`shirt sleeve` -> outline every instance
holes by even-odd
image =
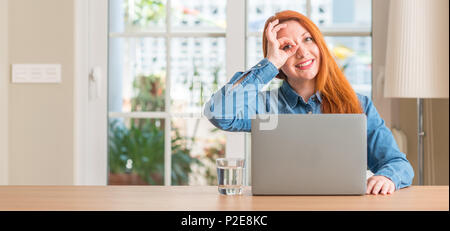
[[[396,190],[406,187],[411,185],[414,177],[414,172],[412,167],[405,154],[400,151],[391,131],[385,126],[385,122],[379,115],[375,107],[369,97],[364,96],[362,100],[364,109],[367,117],[367,157],[369,169],[376,175],[382,175],[392,180],[395,185]]]
[[[235,73],[228,83],[211,96],[204,106],[203,113],[213,125],[220,129],[227,131],[244,131],[249,132],[251,129],[251,118],[256,114],[264,113],[270,111],[271,107],[265,108],[265,103],[267,96],[261,91],[262,87],[271,81],[279,72],[277,68],[266,58],[246,72],[239,72]],[[245,75],[247,75],[242,82],[233,88],[233,85]]]

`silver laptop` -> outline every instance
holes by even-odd
[[[366,190],[366,178],[367,160],[366,117],[362,114],[276,114],[272,115],[263,115],[267,118],[258,117],[252,120],[251,127],[251,182],[253,195],[364,195]]]

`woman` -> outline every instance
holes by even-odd
[[[405,155],[400,152],[391,132],[386,126],[368,97],[355,93],[350,84],[335,62],[327,47],[323,37],[317,26],[305,16],[295,11],[284,11],[278,13],[267,20],[264,28],[263,45],[264,59],[245,73],[239,72],[235,74],[227,85],[213,95],[206,104],[204,113],[215,126],[221,129],[229,131],[250,131],[251,115],[271,112],[283,113],[365,113],[367,117],[367,133],[368,167],[375,174],[367,180],[367,194],[391,194],[396,190],[410,185],[414,176],[413,170]],[[275,101],[265,98],[267,92],[262,92],[255,85],[265,85],[275,77],[284,80],[280,88]],[[244,95],[243,99],[236,99],[240,95]],[[261,105],[265,106],[266,111],[261,109]]]

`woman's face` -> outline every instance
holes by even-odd
[[[311,80],[315,78],[318,73],[319,69],[320,61],[320,52],[318,47],[311,35],[299,22],[292,20],[283,22],[283,24],[287,24],[287,26],[279,31],[277,35],[277,39],[285,37],[293,41],[298,47],[298,48],[295,54],[288,58],[284,65],[280,68],[288,78],[292,78],[298,80]],[[288,44],[281,44],[281,47],[284,47]]]

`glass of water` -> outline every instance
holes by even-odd
[[[242,194],[243,188],[243,180],[244,158],[220,158],[216,160],[217,169],[218,185],[218,190],[220,194],[229,195],[238,195]]]

